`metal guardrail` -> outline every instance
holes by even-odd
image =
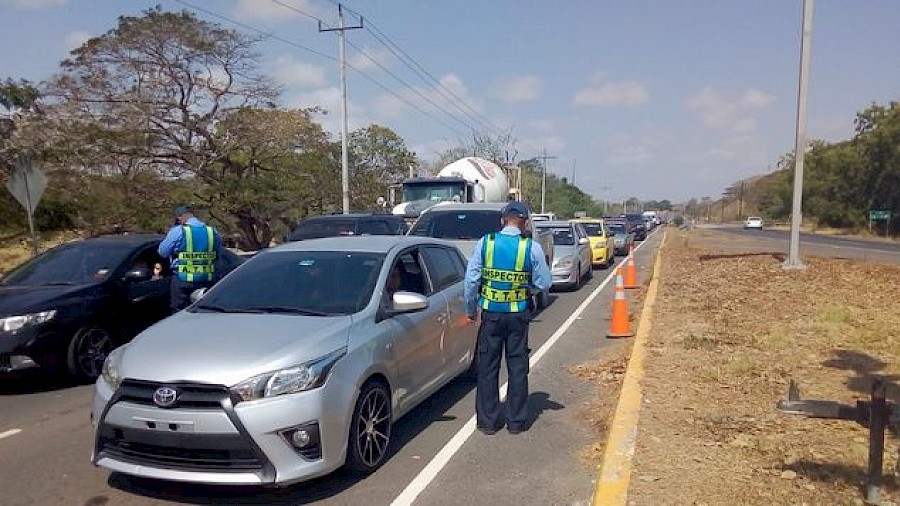
[[[777,402],[777,409],[785,414],[799,415],[815,418],[848,420],[853,421],[869,429],[868,467],[866,477],[866,501],[872,504],[880,504],[880,490],[883,474],[883,465],[885,434],[886,429],[896,434],[900,434],[900,404],[886,400],[886,383],[884,378],[878,377],[873,382],[870,400],[860,400],[853,406],[842,404],[835,401],[821,400],[801,400],[799,388],[793,379],[790,382],[787,399]]]

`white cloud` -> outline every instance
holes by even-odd
[[[648,148],[642,145],[625,145],[615,147],[607,158],[608,163],[619,165],[636,164],[647,160],[651,158],[651,154]]]
[[[286,86],[315,87],[323,87],[326,83],[325,68],[314,64],[294,60],[290,55],[282,55],[277,58],[275,62],[276,67],[274,73],[276,79]]]
[[[557,153],[565,149],[567,144],[563,137],[554,135],[522,139],[517,145],[519,152],[519,159],[526,159],[531,157],[545,149],[550,153]]]
[[[382,94],[375,101],[373,107],[377,116],[384,120],[395,119],[411,111],[410,103],[423,110],[433,114],[447,124],[459,130],[465,130],[465,126],[447,116],[447,111],[474,128],[480,126],[461,113],[460,108],[467,111],[467,107],[459,105],[456,96],[466,102],[476,111],[480,112],[480,104],[471,95],[467,87],[457,75],[450,73],[440,78],[439,82],[449,93],[443,90],[439,91],[434,87],[416,87],[414,91],[408,88],[398,92],[402,100],[392,95]],[[440,111],[433,104],[440,106],[446,112]]]
[[[365,46],[361,49],[364,53],[357,51],[353,52],[348,58],[348,64],[353,67],[360,70],[370,70],[378,67],[378,64],[385,66],[391,60],[392,54],[386,48],[374,49]]]
[[[64,6],[68,0],[7,0],[9,4],[16,8],[23,9],[38,9]]]
[[[556,122],[552,120],[533,120],[527,122],[525,126],[536,132],[544,133],[548,133],[556,131],[558,127]]]
[[[618,106],[639,106],[649,102],[649,92],[643,83],[636,81],[605,82],[598,76],[591,80],[593,85],[577,92],[573,100],[574,105],[585,106],[613,107]]]
[[[341,96],[340,87],[332,86],[297,94],[287,97],[287,107],[304,108],[319,107],[326,112],[316,119],[325,130],[335,134],[338,139],[341,128]],[[367,116],[368,111],[365,107],[352,101],[348,101],[348,129],[352,131],[372,123]]]
[[[500,100],[509,103],[528,102],[536,99],[540,94],[543,88],[543,81],[541,77],[533,75],[527,76],[514,76],[503,79],[497,90],[497,95]]]
[[[91,34],[85,31],[81,30],[77,30],[68,33],[65,38],[65,44],[67,49],[72,50],[79,48],[84,43],[91,38]]]
[[[738,133],[745,133],[757,131],[757,122],[751,115],[770,106],[776,100],[773,95],[754,89],[749,89],[739,96],[707,87],[697,94],[685,100],[685,107],[700,114],[704,125],[710,128],[722,130],[728,130]]]
[[[307,17],[296,11],[274,2],[266,0],[238,0],[233,10],[233,14],[243,21],[251,21],[256,20],[274,22],[294,20],[299,17]],[[279,0],[281,3],[286,4],[296,9],[317,17],[321,17],[325,14],[309,0]]]

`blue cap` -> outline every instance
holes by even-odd
[[[501,212],[503,216],[515,216],[524,219],[529,219],[529,211],[526,205],[523,203],[515,201],[511,201],[505,206]]]
[[[179,205],[174,209],[173,213],[175,217],[178,217],[186,213],[189,213],[193,211],[193,208],[189,205]]]

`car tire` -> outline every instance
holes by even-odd
[[[370,380],[362,387],[355,406],[350,424],[345,468],[351,473],[357,476],[365,476],[377,470],[386,460],[391,441],[391,397],[387,387],[382,382]]]
[[[585,274],[585,278],[587,282],[593,279],[593,266],[589,264],[587,271]]]
[[[94,325],[84,327],[78,330],[70,341],[67,352],[67,367],[70,375],[79,381],[95,380],[101,374],[104,361],[111,351],[115,348],[113,334],[101,326]]]

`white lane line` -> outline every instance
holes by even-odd
[[[22,430],[20,429],[12,429],[4,432],[0,433],[0,439],[3,439],[7,437],[13,436],[22,432]]]
[[[392,502],[390,506],[410,506],[426,487],[432,482],[453,456],[476,430],[476,418],[474,414],[455,435],[445,445]],[[533,368],[537,363],[564,334],[615,276],[615,269],[613,269],[600,285],[591,293],[562,325],[530,358],[530,367]],[[507,392],[508,383],[504,383],[500,389],[500,401],[504,400]],[[643,242],[635,247],[635,251],[647,243]]]

